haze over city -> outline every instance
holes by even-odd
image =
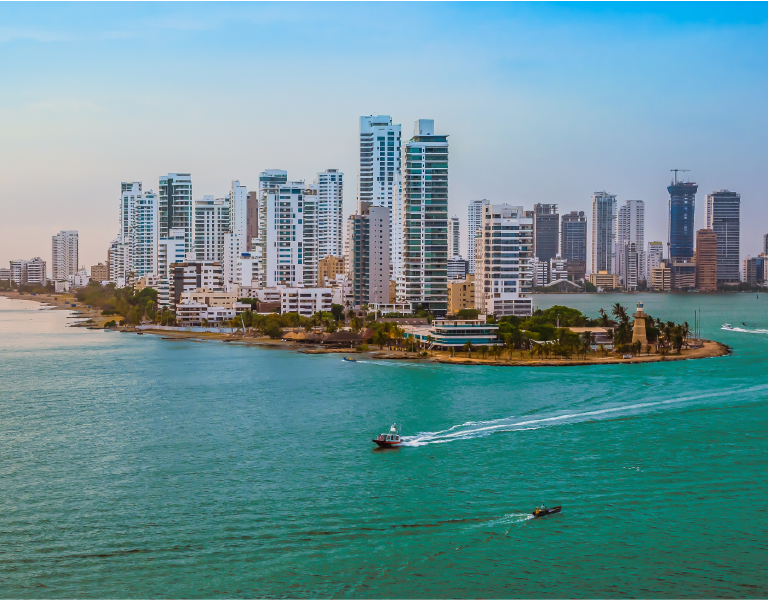
[[[530,207],[536,202],[559,203],[561,212],[583,210],[589,215],[591,193],[601,190],[646,203],[646,240],[667,240],[669,168],[685,168],[699,185],[695,227],[704,227],[704,195],[719,188],[738,191],[742,197],[741,255],[760,253],[768,215],[764,193],[767,10],[762,5],[352,4],[274,4],[2,5],[0,33],[2,100],[0,263],[50,253],[50,236],[65,228],[80,232],[80,262],[87,266],[103,260],[117,227],[120,181],[140,181],[157,192],[159,176],[172,172],[191,172],[195,198],[225,195],[233,178],[255,187],[259,171],[272,168],[286,169],[290,179],[311,181],[317,172],[334,167],[345,173],[344,214],[355,212],[360,114],[389,114],[402,125],[405,140],[416,118],[434,119],[436,132],[449,135],[451,158],[449,208],[465,222],[467,202],[480,198]]]

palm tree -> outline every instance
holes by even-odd
[[[384,331],[383,328],[378,328],[375,332],[373,336],[373,343],[377,344],[380,350],[383,349],[384,344],[388,341],[389,337]]]
[[[608,316],[606,312],[603,308],[600,308],[599,312],[601,319],[601,326],[605,327],[609,325],[609,320]]]
[[[426,339],[427,341],[429,350],[431,351],[432,347],[432,344],[434,340],[433,336],[431,335],[432,334],[428,335]]]
[[[486,345],[481,345],[479,348],[482,358],[485,359],[488,351],[488,346]]]
[[[583,334],[582,338],[581,351],[586,359],[587,354],[591,348],[592,337],[591,333],[587,331]]]
[[[474,347],[471,342],[472,341],[468,341],[464,343],[463,348],[465,352],[467,352],[468,357],[471,358],[471,352],[473,351]]]
[[[603,357],[605,357],[606,351],[604,344],[600,344],[599,347],[599,349]]]

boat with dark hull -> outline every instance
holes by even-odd
[[[562,506],[557,506],[550,508],[545,508],[544,510],[538,509],[540,508],[535,509],[532,515],[535,518],[540,518],[549,515],[553,514],[560,513],[562,509]]]

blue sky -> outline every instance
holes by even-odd
[[[287,168],[290,178],[311,180],[317,171],[337,167],[346,173],[345,208],[350,213],[355,206],[358,116],[390,113],[408,134],[416,118],[435,118],[437,132],[451,135],[450,206],[465,225],[466,203],[475,197],[530,206],[535,202],[558,202],[563,210],[590,210],[590,193],[605,189],[623,199],[646,200],[646,240],[666,240],[666,190],[671,168],[688,168],[699,185],[697,228],[704,225],[704,194],[721,187],[742,192],[742,254],[757,254],[768,224],[764,181],[768,55],[768,7],[757,3],[600,3],[590,4],[338,3],[175,3],[1,3],[0,15],[0,265],[13,258],[50,257],[50,236],[62,228],[80,230],[82,264],[104,261],[108,244],[117,231],[119,183],[135,179],[156,190],[161,173],[192,171],[195,196],[225,194],[233,178],[254,186],[258,172],[266,168]]]

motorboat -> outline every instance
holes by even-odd
[[[399,446],[403,440],[399,433],[399,427],[394,423],[390,428],[389,432],[380,434],[375,438],[372,441],[380,447],[385,447],[383,448]]]
[[[357,359],[348,357],[343,357],[343,361],[352,362],[357,362]]]
[[[540,518],[549,515],[561,512],[563,506],[556,506],[551,508],[546,508],[543,510],[536,508],[531,515],[535,518]]]
[[[726,323],[720,328],[723,330],[733,330],[732,324]]]

